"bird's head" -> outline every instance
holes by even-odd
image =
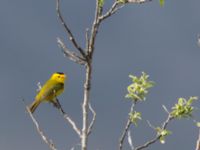
[[[67,77],[64,73],[60,72],[55,72],[57,73],[53,73],[53,76],[52,74],[51,79],[58,81],[57,82],[63,83],[66,81],[64,80],[68,78]]]

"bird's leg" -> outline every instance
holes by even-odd
[[[54,102],[53,103],[54,106],[58,109],[64,114],[65,114],[64,110],[63,110],[59,101],[57,97],[56,97]]]
[[[54,92],[54,97],[55,97],[52,102],[53,106],[57,108],[59,110],[64,114],[65,114],[64,110],[63,110],[59,101],[57,97],[56,96],[56,91],[54,89],[53,94]]]

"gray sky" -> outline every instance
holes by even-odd
[[[94,60],[91,97],[92,104],[97,114],[97,119],[92,134],[89,139],[89,148],[93,150],[113,150],[118,148],[118,140],[120,136],[126,120],[130,105],[130,101],[123,99],[126,92],[126,88],[130,83],[129,74],[133,74],[140,75],[141,71],[145,71],[150,75],[150,79],[156,82],[156,86],[152,88],[145,103],[140,104],[136,107],[137,111],[141,111],[143,119],[136,128],[133,128],[135,146],[141,144],[153,136],[154,132],[147,124],[145,120],[149,120],[154,126],[159,126],[161,122],[165,120],[167,115],[162,108],[162,104],[169,108],[174,104],[179,97],[200,96],[200,70],[199,66],[200,62],[200,49],[197,45],[197,36],[200,32],[200,0],[177,0],[175,1],[166,1],[165,7],[160,7],[158,1],[154,1],[143,5],[130,5],[125,7],[112,17],[105,21],[101,27],[97,39]],[[1,51],[0,60],[1,75],[0,76],[0,98],[1,102],[0,109],[0,116],[1,120],[0,129],[0,149],[5,150],[19,149],[23,150],[48,149],[47,145],[42,142],[26,111],[21,99],[24,98],[28,104],[32,102],[36,93],[36,85],[39,80],[43,84],[54,71],[62,71],[68,74],[69,78],[65,93],[59,98],[66,112],[81,126],[81,105],[83,93],[84,69],[65,58],[56,44],[56,37],[60,37],[64,39],[69,47],[73,49],[72,45],[66,39],[65,34],[56,16],[54,0],[48,2],[36,0],[32,1],[28,0],[0,0],[0,47]],[[59,149],[69,149],[73,146],[79,143],[78,137],[60,115],[51,105],[43,104],[37,110],[35,115],[45,133],[51,138]],[[62,10],[66,20],[78,41],[84,48],[84,33],[86,28],[91,26],[95,4],[95,0],[77,1],[66,1],[62,0]],[[174,133],[168,137],[165,145],[157,143],[150,147],[149,150],[158,149],[168,150],[169,149],[194,149],[198,131],[191,120],[180,120],[171,122],[169,129]],[[197,111],[195,117],[200,120],[198,110]],[[200,107],[199,102],[195,102],[195,106]],[[108,8],[112,2],[108,2],[106,6]]]

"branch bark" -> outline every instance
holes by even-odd
[[[77,43],[71,31],[65,22],[61,14],[59,4],[60,0],[56,0],[56,8],[58,17],[62,24],[69,37],[70,40],[78,51],[79,51],[82,56],[82,57],[78,56],[76,53],[72,53],[71,51],[67,49],[63,42],[59,42],[59,44],[62,48],[63,49],[65,54],[73,61],[79,64],[84,64],[86,68],[86,73],[84,85],[84,96],[82,106],[82,113],[83,117],[82,124],[82,133],[78,132],[79,136],[81,133],[81,149],[83,150],[87,150],[87,147],[88,137],[92,130],[93,125],[96,117],[96,113],[91,108],[89,105],[89,100],[91,85],[92,67],[93,53],[94,53],[96,37],[100,26],[101,22],[115,13],[122,7],[125,5],[123,3],[119,1],[115,1],[109,10],[103,15],[102,16],[102,11],[103,9],[101,5],[100,7],[99,0],[96,0],[96,6],[95,15],[92,27],[90,33],[90,38],[87,29],[86,34],[86,51],[83,50]],[[88,119],[88,113],[89,109],[92,111],[93,115],[93,119],[89,126]],[[129,129],[130,123],[130,119],[127,124],[127,125]],[[125,136],[127,131],[125,131]]]
[[[89,105],[89,108],[93,115],[92,121],[91,121],[89,126],[88,129],[88,136],[91,132],[96,119],[96,113],[92,107],[90,103]]]
[[[89,97],[91,85],[91,75],[92,69],[91,62],[89,61],[86,66],[86,77],[84,85],[84,97],[82,106],[83,116],[82,131],[81,144],[82,150],[87,150],[88,134],[87,135],[88,131],[88,115]]]
[[[77,126],[75,122],[70,118],[72,117],[69,117],[67,113],[63,110],[61,105],[59,103],[60,107],[61,108],[58,108],[60,112],[63,116],[66,121],[71,125],[73,129],[77,134],[79,137],[80,139],[82,135],[81,136],[81,131],[80,130]]]
[[[194,150],[200,150],[200,128],[199,130],[199,134],[198,139],[196,143],[196,149]]]
[[[124,6],[125,5],[118,1],[115,1],[109,10],[103,15],[99,17],[100,22],[101,21],[109,17],[115,13],[116,13],[118,9]],[[118,6],[122,5],[121,6],[121,7]]]
[[[122,150],[123,144],[128,131],[132,123],[131,122],[130,118],[128,118],[126,125],[122,133],[121,137],[119,141],[119,150]],[[130,109],[130,112],[129,113],[133,112],[133,110],[136,104],[136,101],[134,101]]]
[[[57,41],[58,45],[62,50],[65,56],[67,57],[74,62],[80,64],[81,65],[85,65],[85,59],[79,56],[74,52],[73,52],[66,47],[63,41],[59,38],[57,38]]]
[[[41,137],[44,142],[48,145],[51,150],[57,150],[53,142],[51,142],[53,141],[49,139],[44,133],[40,127],[37,121],[34,117],[32,113],[30,111],[28,106],[26,106],[26,109],[33,122],[35,126],[37,131]]]
[[[162,135],[156,135],[154,138],[148,141],[142,145],[135,148],[134,150],[140,150],[144,149],[148,147],[152,144],[153,144],[159,140],[161,136]],[[167,126],[172,119],[175,119],[169,114],[167,118],[164,122],[161,129],[163,130],[167,128]]]
[[[81,53],[84,58],[86,57],[86,55],[84,51],[79,45],[76,41],[76,40],[73,35],[71,31],[66,23],[63,18],[60,10],[60,0],[56,0],[56,7],[57,15],[58,17],[61,22],[61,23],[63,26],[68,35],[70,40],[73,44],[76,49]]]
[[[126,3],[135,3],[142,4],[143,3],[153,1],[151,0],[126,0]]]

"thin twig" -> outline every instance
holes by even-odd
[[[41,129],[38,123],[31,112],[30,111],[29,107],[27,106],[26,105],[26,109],[34,124],[37,130],[37,131],[41,137],[44,142],[48,145],[51,150],[57,150],[55,146],[52,141],[53,140],[48,139],[48,138]],[[23,102],[25,103],[24,99]]]
[[[124,141],[124,140],[129,129],[131,124],[133,123],[131,122],[130,118],[128,118],[126,125],[123,131],[119,141],[119,150],[122,150],[123,145]],[[130,112],[129,113],[133,112],[133,110],[135,106],[136,102],[134,101],[130,109]]]
[[[147,120],[147,122],[150,128],[151,128],[155,130],[156,128],[151,124],[149,120]]]
[[[88,136],[91,132],[96,119],[96,113],[92,107],[90,103],[89,106],[89,108],[93,115],[93,116],[92,120],[88,128]]]
[[[196,149],[194,150],[200,150],[200,127],[199,130],[199,134],[196,144]]]
[[[103,15],[99,17],[100,22],[101,21],[109,17],[115,13],[116,13],[117,10],[121,8],[122,7],[119,7],[120,4],[123,8],[124,4],[120,3],[122,2],[116,1],[115,1],[109,10]]]
[[[84,58],[86,58],[86,55],[84,51],[77,43],[71,31],[64,20],[61,14],[60,7],[60,0],[56,0],[56,7],[57,15],[66,32],[67,32],[70,40],[73,44],[75,48],[79,51]]]
[[[81,64],[79,65],[84,65],[85,64],[85,60],[81,57],[76,54],[76,53],[69,50],[65,45],[63,41],[59,38],[57,38],[57,41],[58,45],[62,50],[65,55],[66,56],[71,60],[75,62],[76,63]]]
[[[127,137],[128,135],[128,140],[129,146],[130,146],[132,150],[134,150],[134,146],[132,141],[131,132],[132,131],[128,130],[128,134]]]
[[[156,135],[154,138],[148,141],[142,145],[135,148],[134,150],[141,150],[145,148],[146,148],[160,139],[161,135]],[[168,115],[167,119],[163,122],[162,127],[161,129],[164,130],[168,127],[167,126],[172,119],[174,119],[172,116]]]
[[[125,5],[125,4],[130,3],[135,3],[142,4],[143,3],[153,1],[151,0],[126,0],[125,3],[123,3],[119,1],[116,0],[111,7],[105,14],[100,17],[99,18],[100,22],[101,21],[107,18],[115,13]]]
[[[126,3],[136,3],[140,4],[152,1],[153,0],[126,0]]]
[[[86,31],[85,35],[86,43],[86,48],[84,49],[88,50],[89,48],[89,28],[87,28]],[[87,50],[87,52],[88,52],[88,51]],[[87,55],[88,55],[88,54],[87,53]]]
[[[81,131],[80,130],[77,126],[75,122],[69,117],[67,113],[63,110],[61,105],[60,104],[59,102],[59,107],[57,107],[60,112],[63,116],[66,121],[72,126],[73,130],[77,133],[80,138],[81,138],[82,134],[81,136]]]
[[[165,113],[166,111],[169,116],[170,114],[170,113],[165,105],[162,105],[162,106],[165,111]]]
[[[99,7],[99,2],[100,1],[96,0],[96,6],[95,15],[91,31],[89,45],[89,49],[88,47],[87,52],[89,56],[89,58],[91,58],[93,54],[94,50],[95,41],[97,33],[98,33],[98,29],[100,25],[99,16],[100,15],[99,12],[100,14]]]
[[[81,139],[82,134],[81,136],[81,131],[79,129],[76,125],[74,121],[65,113],[64,115],[63,113],[63,116],[70,124],[74,130],[79,136]]]
[[[119,143],[119,150],[122,150],[122,147],[127,133],[130,127],[131,123],[130,119],[128,119],[125,127],[121,136]]]

